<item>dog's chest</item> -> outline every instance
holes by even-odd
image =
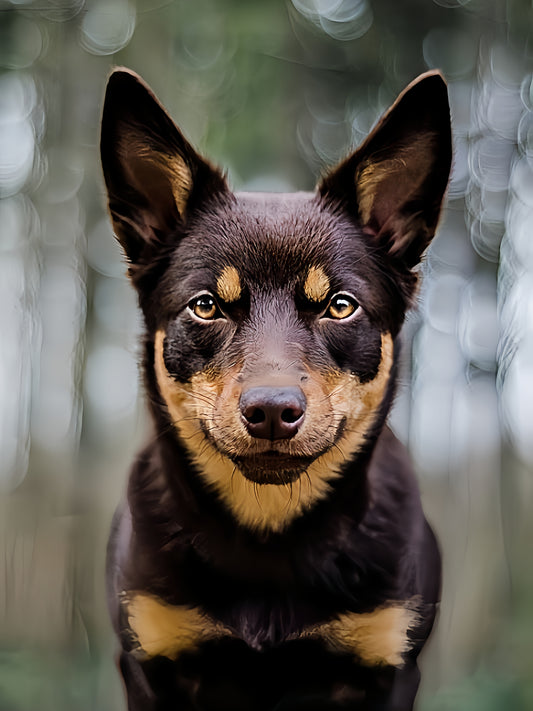
[[[316,622],[302,623],[290,606],[247,603],[228,611],[223,618],[216,618],[199,607],[187,605],[170,605],[147,593],[136,592],[124,596],[123,602],[129,627],[134,643],[133,652],[141,658],[166,657],[176,661],[183,653],[199,651],[203,644],[224,639],[240,640],[253,650],[261,651],[299,640],[316,640],[332,652],[351,655],[359,662],[367,666],[402,666],[404,654],[411,648],[410,632],[417,624],[419,614],[413,601],[394,602],[365,613],[344,612]]]
[[[306,610],[304,605],[295,606],[287,602],[271,601],[249,601],[243,602],[225,614],[224,619],[228,628],[232,630],[235,637],[242,640],[253,649],[260,650],[277,646],[287,640],[298,638],[306,628],[310,627],[310,619],[313,610]]]

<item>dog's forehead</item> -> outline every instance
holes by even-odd
[[[189,234],[180,249],[179,262],[185,271],[196,268],[208,269],[218,278],[220,288],[230,296],[238,291],[237,277],[244,281],[269,280],[286,284],[298,280],[306,282],[311,299],[317,300],[328,287],[328,280],[337,273],[346,272],[366,250],[353,223],[337,211],[328,208],[314,193],[279,194],[271,193],[237,193],[231,201],[222,202],[203,212],[192,226]]]
[[[307,192],[282,193],[266,192],[239,192],[234,195],[236,204],[241,209],[246,211],[251,215],[266,218],[264,219],[273,218],[277,223],[286,220],[293,220],[298,217],[301,213],[310,211],[317,202],[315,193]]]
[[[332,218],[312,193],[236,193],[232,201],[224,204],[211,214],[212,222],[219,238],[217,242],[219,247],[235,257],[247,250],[259,249],[263,254],[273,254],[277,257],[282,250],[286,257],[295,256],[315,245],[323,250],[328,237],[335,233],[335,227]]]

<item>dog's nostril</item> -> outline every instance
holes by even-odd
[[[285,408],[281,413],[281,420],[286,423],[294,423],[298,421],[302,416],[304,414],[303,410],[299,409],[291,408]]]
[[[254,424],[259,424],[265,421],[266,417],[265,413],[262,409],[258,408],[250,408],[243,412],[245,418],[249,423]]]

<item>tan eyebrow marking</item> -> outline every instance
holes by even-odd
[[[242,288],[239,275],[236,268],[232,266],[225,266],[217,280],[217,290],[218,294],[225,302],[230,303],[238,300],[241,296],[242,292]]]
[[[311,301],[319,302],[325,299],[330,288],[330,282],[322,267],[313,266],[309,270],[304,286],[304,292],[307,298]]]

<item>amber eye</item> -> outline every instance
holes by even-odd
[[[202,320],[212,320],[218,317],[220,314],[215,298],[211,294],[205,293],[195,297],[189,302],[188,307],[193,314],[198,318]]]
[[[352,315],[358,310],[359,306],[358,302],[351,295],[340,293],[333,296],[323,316],[323,317],[338,320],[346,319]]]

